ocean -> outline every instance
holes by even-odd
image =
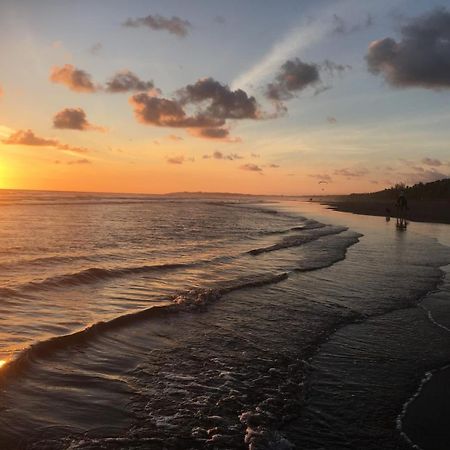
[[[317,449],[409,449],[415,442],[415,434],[404,425],[409,406],[414,402],[424,377],[450,362],[450,225],[411,223],[405,232],[383,218],[333,212],[318,204],[299,200],[261,201],[244,197],[228,198],[6,191],[0,192],[0,448],[5,449]]]

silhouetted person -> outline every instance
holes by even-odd
[[[386,210],[386,221],[389,222],[391,217],[391,209],[387,207],[386,206],[385,212]]]
[[[406,228],[406,212],[408,208],[407,201],[404,191],[401,191],[396,203],[397,211],[397,226],[401,228]]]

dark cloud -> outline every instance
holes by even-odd
[[[181,18],[174,16],[172,18],[168,18],[158,15],[147,15],[149,16],[138,18],[133,19],[129,18],[122,24],[127,27],[147,27],[154,30],[164,30],[179,37],[185,37],[188,33],[192,25],[189,21],[181,19]]]
[[[268,84],[266,90],[266,95],[270,100],[277,101],[281,101],[290,99],[294,97],[294,93],[302,90],[309,86],[316,84],[320,82],[319,67],[318,65],[305,63],[296,57],[295,59],[286,61],[281,67],[279,73],[275,78],[274,82]]]
[[[375,74],[382,74],[389,83],[396,87],[410,87],[414,86],[432,89],[450,88],[450,12],[444,8],[440,8],[410,21],[400,29],[401,36],[399,42],[389,37],[375,41],[370,44],[366,58],[369,70]]]
[[[249,163],[241,166],[240,167],[241,170],[252,171],[261,173],[262,172],[262,168],[255,164]]]
[[[52,69],[50,75],[50,79],[53,83],[57,83],[65,85],[70,89],[76,92],[94,92],[98,89],[92,81],[91,76],[86,72],[82,70],[76,68],[70,64],[66,64],[62,67],[54,66]]]
[[[101,127],[91,124],[87,119],[86,114],[83,109],[79,108],[66,108],[56,114],[53,119],[53,124],[54,128],[61,129],[67,129],[85,131],[90,130],[101,131],[105,131],[105,129]]]
[[[422,159],[422,163],[429,166],[433,166],[437,167],[442,165],[442,163],[439,159],[435,159],[427,157]]]
[[[136,117],[140,122],[157,126],[181,128],[216,128],[225,125],[225,119],[221,118],[216,118],[204,113],[200,113],[190,116],[184,111],[183,105],[180,101],[150,96],[146,93],[134,94],[129,100],[134,109]]]
[[[254,119],[258,118],[258,106],[254,96],[248,96],[246,92],[240,89],[233,91],[226,85],[223,85],[219,82],[211,78],[206,78],[197,81],[195,84],[189,85],[178,91],[179,97],[183,104],[191,103],[198,104],[206,101],[209,103],[205,110],[205,114],[213,117],[225,119]]]
[[[320,72],[326,73],[329,77],[333,77],[337,74],[341,74],[352,67],[348,65],[338,64],[330,60],[326,60],[319,64],[302,62],[298,57],[287,61],[282,65],[274,81],[268,84],[265,89],[265,96],[274,103],[277,111],[277,115],[281,115],[287,112],[287,108],[283,102],[293,98],[300,92],[309,87],[315,87],[314,96],[331,89],[331,86],[322,84]]]
[[[336,175],[350,177],[360,177],[365,175],[369,173],[369,171],[365,168],[354,168],[356,169],[342,168],[344,169],[339,169],[334,171],[335,176]]]
[[[240,138],[229,138],[229,129],[225,126],[228,119],[240,120],[245,119],[260,119],[258,107],[255,97],[250,97],[242,90],[231,91],[229,87],[207,77],[177,91],[175,98],[169,99],[154,96],[147,93],[136,94],[130,98],[130,102],[133,107],[138,121],[151,125],[186,129],[193,135],[208,139],[219,139],[229,142],[239,142]]]
[[[44,147],[51,147],[60,150],[67,150],[72,152],[81,153],[87,153],[89,150],[85,148],[71,146],[67,144],[64,144],[55,139],[48,139],[39,137],[34,134],[32,130],[28,129],[29,130],[19,130],[13,133],[7,138],[1,141],[5,144],[14,145],[22,145]]]
[[[331,124],[335,124],[337,123],[337,119],[336,118],[332,116],[328,116],[326,120],[327,120],[327,122]]]
[[[203,155],[203,159],[209,159],[211,158],[221,160],[234,160],[243,159],[243,157],[238,154],[234,153],[229,154],[225,154],[219,151],[215,151],[210,155]]]
[[[105,89],[107,92],[114,93],[119,93],[133,91],[147,91],[156,89],[152,81],[144,81],[140,79],[132,72],[127,70],[120,72],[116,73],[111,79],[106,82]]]
[[[280,166],[276,164],[269,164],[268,167],[271,168],[279,168]]]
[[[226,19],[222,16],[217,16],[214,18],[214,22],[218,23],[219,24],[224,24],[226,23]]]

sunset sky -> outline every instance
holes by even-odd
[[[408,183],[433,181],[450,175],[450,2],[378,0],[367,1],[219,0],[2,0],[0,4],[0,188],[159,193],[178,191],[215,191],[263,194],[329,194],[380,190],[400,181]]]

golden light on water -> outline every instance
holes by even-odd
[[[7,360],[0,360],[0,368],[2,368],[7,362]]]

